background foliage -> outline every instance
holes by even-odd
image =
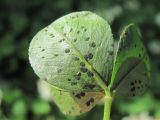
[[[139,120],[137,119],[146,120],[150,117],[155,118],[160,118],[160,65],[160,7],[159,0],[29,0],[1,0],[0,3],[0,120],[89,120],[87,119],[98,120],[102,119],[103,113],[103,106],[101,103],[95,107],[92,111],[81,116],[76,117],[64,116],[58,109],[52,100],[48,98],[47,93],[38,89],[37,85],[38,79],[30,66],[28,59],[28,50],[29,44],[33,36],[41,29],[61,16],[74,11],[87,10],[95,12],[109,21],[114,34],[114,38],[118,39],[121,29],[126,25],[133,22],[139,26],[143,36],[142,40],[146,47],[151,59],[152,73],[150,87],[145,95],[135,99],[115,100],[113,104],[111,116],[113,120],[117,120],[121,119],[128,120]]]

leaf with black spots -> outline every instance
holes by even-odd
[[[113,92],[114,89],[115,91],[115,92],[117,96],[126,97],[130,97],[139,95],[143,93],[147,87],[149,83],[150,71],[150,65],[148,56],[144,47],[142,43],[140,38],[140,34],[136,26],[131,24],[132,25],[129,25],[123,30],[121,35],[120,38],[117,51],[114,53],[116,53],[112,75],[111,81],[109,86]]]
[[[111,76],[111,72],[113,63],[113,55],[109,54],[108,51],[113,52],[113,45],[112,47],[113,42],[112,33],[109,24],[102,18],[91,12],[84,11],[82,12],[75,12],[62,17],[58,19],[42,30],[36,35],[31,42],[29,49],[29,57],[31,65],[36,73],[40,78],[40,79],[44,79],[48,81],[52,85],[64,90],[73,91],[102,91],[102,89],[97,83],[97,76],[104,82],[108,81],[108,76]],[[92,89],[83,87],[89,84],[93,84],[96,86]],[[76,75],[81,71],[81,75]],[[67,80],[70,79],[70,81]]]

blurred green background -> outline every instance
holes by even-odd
[[[118,39],[121,29],[126,25],[133,22],[139,26],[143,36],[142,40],[146,47],[150,57],[152,69],[150,87],[144,95],[135,99],[115,100],[112,107],[112,112],[111,116],[112,120],[149,120],[152,118],[160,120],[160,1],[158,0],[0,0],[0,120],[102,120],[103,112],[103,105],[101,103],[88,113],[82,115],[77,117],[64,116],[50,98],[46,91],[37,86],[38,78],[34,73],[28,61],[28,50],[29,44],[32,38],[38,31],[52,22],[56,19],[64,15],[74,11],[89,10],[98,14],[104,18],[110,23],[115,39]]]

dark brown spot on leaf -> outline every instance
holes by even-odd
[[[77,40],[77,38],[76,38],[72,41],[76,42]]]
[[[58,54],[54,54],[54,56],[58,56]]]
[[[85,84],[83,88],[86,89],[91,89],[95,88],[95,85],[93,84],[86,84],[86,86]]]
[[[80,80],[80,76],[76,75],[75,74],[75,79],[78,80]]]
[[[132,86],[134,86],[134,83],[132,82],[129,84]]]
[[[71,82],[71,85],[77,85],[77,82]]]
[[[77,31],[77,34],[81,33],[79,32],[81,31]]]
[[[80,70],[84,73],[88,71],[88,69],[84,67],[81,67]]]
[[[136,88],[134,87],[132,88],[131,89],[132,92],[135,91]]]
[[[94,47],[92,48],[96,47],[96,46],[95,42],[91,42],[93,43],[90,43],[90,47]]]
[[[111,55],[113,55],[113,51],[109,51],[109,55],[113,56]]]
[[[70,31],[71,33],[73,29],[71,27]]]
[[[65,53],[69,53],[70,51],[71,50],[67,48],[66,50],[65,48]]]
[[[87,74],[89,77],[93,77],[95,75],[90,71],[88,71]]]
[[[85,28],[84,31],[85,32],[88,30]]]
[[[81,72],[79,72],[78,71],[77,76],[81,76]]]
[[[76,61],[79,61],[79,58],[78,57],[74,57],[75,62]]]
[[[46,50],[44,49],[41,50],[42,52]]]
[[[71,81],[71,79],[68,79],[68,81]]]
[[[58,71],[58,73],[62,72],[62,69],[58,69],[57,73]]]
[[[80,62],[80,66],[85,66],[85,63],[84,62]]]
[[[50,34],[50,37],[53,37],[51,38],[56,37],[52,34]]]
[[[84,40],[89,41],[90,37],[88,37]]]

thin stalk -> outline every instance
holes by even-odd
[[[106,96],[105,100],[104,111],[104,115],[103,120],[110,120],[110,115],[112,102],[113,98],[110,96]]]

